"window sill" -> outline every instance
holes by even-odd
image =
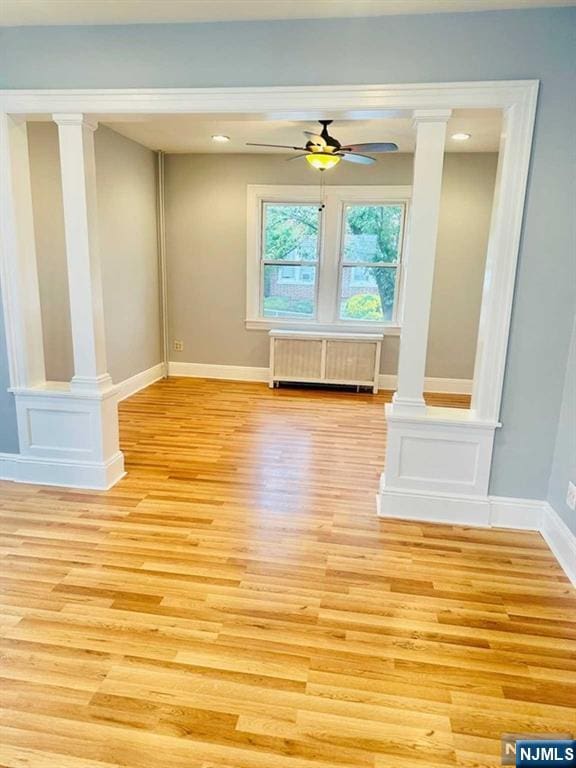
[[[401,327],[396,324],[354,322],[322,323],[314,321],[294,321],[270,318],[271,319],[249,319],[245,320],[245,326],[247,330],[258,330],[265,331],[275,329],[327,332],[358,333],[365,333],[370,334],[379,333],[389,336],[399,336]]]

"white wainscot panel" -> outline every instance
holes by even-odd
[[[14,390],[17,411],[21,453],[10,462],[10,479],[20,482],[107,490],[124,475],[124,460],[119,448],[117,408],[118,390],[112,387],[102,391],[73,392],[68,384],[48,382],[38,387]]]
[[[39,450],[46,449],[51,451],[55,449],[55,439],[57,439],[57,449],[68,451],[91,452],[92,437],[91,414],[86,411],[82,412],[71,410],[44,410],[37,408],[29,408],[27,412],[29,448]]]
[[[431,438],[419,436],[400,436],[400,452],[398,477],[410,481],[426,481],[441,482],[446,480],[470,485],[474,483],[477,475],[479,444],[477,440],[470,441],[439,438]]]
[[[495,425],[481,423],[472,419],[467,420],[461,413],[451,422],[450,415],[435,421],[429,415],[421,419],[396,417],[388,419],[387,459],[385,477],[385,488],[423,492],[460,494],[483,497],[487,494]],[[447,413],[443,408],[442,417]]]
[[[14,391],[18,418],[20,447],[22,456],[79,462],[108,462],[118,454],[117,390],[113,387],[103,392],[72,392],[68,385],[50,382],[38,388],[20,389]]]

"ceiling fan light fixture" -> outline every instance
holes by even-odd
[[[339,155],[326,152],[318,152],[316,151],[306,155],[306,161],[314,168],[318,170],[323,171],[333,168],[340,162],[341,158]]]

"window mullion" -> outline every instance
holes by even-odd
[[[319,272],[318,305],[318,320],[323,323],[330,323],[337,320],[337,303],[339,279],[340,245],[340,237],[342,213],[342,204],[337,194],[328,190],[325,195],[325,207],[323,212],[320,267]]]

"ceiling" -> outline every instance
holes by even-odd
[[[0,0],[0,26],[39,25],[65,25],[82,24],[86,25],[221,21],[314,18],[357,17],[442,12],[480,11],[575,5],[576,0],[119,0]]]
[[[108,125],[116,131],[152,149],[173,153],[282,153],[282,149],[268,149],[246,146],[246,141],[301,146],[306,140],[302,132],[306,130],[320,130],[315,120],[298,121],[282,119],[273,120],[238,114],[222,116],[214,115],[160,115],[140,116],[104,115],[98,116],[99,122]],[[499,145],[501,117],[499,110],[455,110],[448,124],[447,151],[452,152],[497,152]],[[401,152],[414,152],[415,132],[410,118],[396,119],[349,119],[335,120],[329,131],[344,144],[377,141],[392,141],[397,143]],[[469,141],[459,142],[451,140],[450,135],[459,132],[471,133]],[[220,134],[230,136],[230,142],[223,144],[214,142],[211,136]]]

